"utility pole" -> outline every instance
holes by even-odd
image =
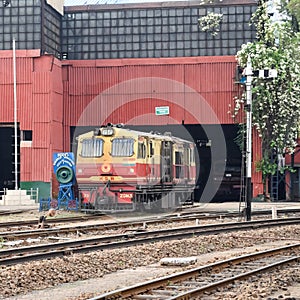
[[[252,77],[253,73],[252,68],[250,56],[248,56],[247,66],[244,71],[244,75],[246,76],[246,103],[245,107],[246,113],[246,182],[245,180],[246,186],[246,220],[251,222],[251,211],[252,189],[251,177],[252,175],[252,93],[251,89],[252,85]]]
[[[18,158],[17,139],[17,93],[16,74],[16,51],[15,38],[13,38],[13,77],[14,105],[14,165],[15,171],[14,169],[15,181],[15,190],[19,189],[18,188]]]

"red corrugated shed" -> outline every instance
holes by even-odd
[[[261,146],[261,139],[258,135],[257,131],[253,129],[252,142],[252,158],[253,162],[252,167],[252,174],[253,192],[254,196],[258,195],[259,194],[263,194],[262,176],[262,172],[261,171],[257,171],[256,168],[255,162],[259,161],[262,157]]]
[[[32,152],[32,148],[25,147],[21,147],[20,152],[20,161],[21,179],[23,181],[31,181],[32,179]]]
[[[41,123],[42,122],[49,122],[50,119],[51,121],[52,110],[51,97],[51,93],[33,93],[32,97],[34,114],[33,121]]]
[[[69,81],[65,83],[70,91],[66,100],[65,119],[72,126],[78,125],[78,121],[83,125],[95,125],[106,122],[109,118],[113,123],[120,121],[124,123],[130,122],[134,118],[139,120],[144,112],[139,107],[148,107],[152,102],[152,111],[148,112],[147,124],[175,123],[195,124],[200,123],[214,124],[218,122],[225,124],[234,123],[228,111],[233,104],[233,77],[236,65],[235,57],[215,57],[158,59],[131,59],[110,60],[102,63],[98,60],[93,63],[93,61],[72,61],[66,62],[64,74]],[[170,105],[170,112],[169,121],[165,118],[155,116],[155,107],[163,105]],[[183,110],[182,114],[178,112],[176,106],[180,106]],[[122,114],[115,112],[122,106]],[[117,120],[111,120],[113,116]],[[126,105],[130,102],[131,106]]]
[[[22,57],[22,55],[19,56],[20,51],[17,51],[17,54],[18,58],[16,62],[17,79],[17,83],[31,83],[32,81],[32,72],[30,72],[32,69],[32,59],[27,57]],[[13,61],[12,57],[3,58],[5,57],[1,58],[0,79],[1,84],[13,84]]]
[[[63,127],[63,147],[64,151],[68,151],[72,150],[70,148],[71,139],[70,141],[70,128],[69,126],[64,124]]]
[[[221,57],[175,58],[140,59],[125,59],[86,61],[63,61],[65,114],[64,119],[69,126],[95,126],[108,123],[123,123],[133,125],[150,125],[179,124],[183,123],[188,124],[232,124],[236,121],[231,116],[232,109],[235,105],[234,98],[237,89],[234,85],[233,80],[235,74],[236,62],[234,57],[225,56]],[[253,164],[253,172],[254,196],[262,192],[261,173],[255,171],[255,167]],[[156,106],[169,106],[170,112],[168,116],[155,116],[155,110]],[[257,136],[254,136],[255,147],[253,156],[260,157],[260,141]],[[67,138],[68,132],[67,126],[64,131]],[[65,147],[70,143],[65,141]]]
[[[51,74],[48,72],[44,72],[34,71],[33,76],[33,80],[32,82],[33,86],[33,90],[35,94],[49,94],[51,90],[51,83],[50,85],[51,79]]]
[[[32,153],[31,168],[32,170],[31,175],[31,180],[29,181],[37,181],[50,182],[52,171],[52,149],[48,148],[32,148]]]
[[[63,87],[62,74],[61,62],[57,60],[54,60],[51,67],[51,74],[53,75],[51,79],[52,82],[51,87],[51,91],[60,94],[58,95],[62,95],[63,91]]]
[[[294,152],[294,166],[300,167],[300,146],[297,146]],[[291,155],[286,155],[285,157],[285,161],[286,165],[290,166],[291,164]],[[297,145],[300,145],[300,140],[298,137],[297,141]]]
[[[58,122],[54,121],[51,126],[51,140],[50,142],[53,152],[62,152],[63,148],[64,150],[63,132],[63,127],[62,122]],[[66,149],[68,149],[67,146]]]
[[[32,84],[27,83],[29,84],[23,85],[18,85],[17,88],[18,94],[17,98],[18,106],[18,119],[21,120],[20,125],[20,129],[23,130],[32,130],[32,123],[34,116],[33,94]]]
[[[33,125],[33,140],[32,144],[33,148],[47,148],[50,146],[51,136],[51,123],[49,122],[34,122]]]
[[[63,101],[62,97],[63,93],[62,82],[61,62],[52,56],[45,56],[39,57],[39,51],[16,50],[16,56],[17,100],[17,120],[20,130],[32,130],[33,136],[32,143],[21,143],[20,156],[20,181],[39,181],[50,182],[51,179],[52,167],[51,159],[54,146],[56,151],[63,151],[62,132],[63,110]],[[7,123],[14,123],[14,108],[12,51],[1,51],[0,60],[0,92],[1,96],[0,107],[0,122]]]
[[[120,122],[137,125],[142,125],[184,124],[234,124],[233,120],[228,112],[234,105],[234,94],[233,79],[236,63],[234,56],[179,58],[136,59],[101,60],[77,61],[59,61],[51,56],[38,57],[38,52],[21,51],[17,52],[18,121],[21,130],[33,130],[33,142],[30,148],[21,148],[21,181],[40,181],[49,182],[52,177],[52,152],[70,151],[70,126],[82,125],[89,126],[104,124],[108,122],[116,123]],[[0,91],[1,95],[0,108],[0,114],[1,122],[13,122],[13,100],[12,51],[5,51],[0,54]],[[155,110],[156,106],[170,106],[170,116],[155,116]],[[258,177],[254,174],[255,189],[260,190]],[[252,152],[259,153],[259,147]]]
[[[0,106],[0,118],[1,122],[13,122],[14,115],[13,104],[13,96],[14,98],[13,89],[13,85],[5,84],[1,84],[0,82],[0,93],[1,97]]]

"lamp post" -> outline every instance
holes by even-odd
[[[251,210],[252,188],[251,180],[252,172],[252,93],[251,89],[252,85],[252,76],[253,74],[251,60],[249,55],[247,63],[247,66],[244,71],[244,75],[246,76],[246,103],[245,107],[246,113],[246,182],[245,180],[246,186],[246,220],[251,222]]]
[[[16,54],[15,39],[13,39],[13,80],[14,100],[14,164],[15,186],[15,190],[19,189],[18,188],[18,158],[17,139],[17,96],[16,77]]]

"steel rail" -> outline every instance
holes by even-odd
[[[138,221],[122,221],[105,223],[101,223],[86,225],[82,225],[74,226],[66,228],[55,228],[41,229],[12,231],[0,232],[0,236],[4,241],[12,240],[53,235],[57,235],[57,236],[62,234],[86,231],[100,231],[116,229],[127,227],[135,227],[147,225],[152,224],[159,224],[169,222],[190,221],[197,220],[201,220],[207,217],[202,215],[192,214],[193,215],[179,216],[180,217],[170,216],[158,218],[150,218]],[[294,222],[300,221],[300,217],[298,218],[288,218],[289,222]],[[269,222],[276,222],[281,219],[273,219],[271,220],[266,220]],[[255,221],[248,224],[253,224],[254,227],[257,222],[263,222],[260,220]],[[218,226],[218,224],[212,225],[206,225],[207,227],[212,226]],[[237,224],[245,224],[244,222],[240,222]],[[224,224],[220,224],[221,227]]]
[[[0,212],[0,216],[3,216],[13,214],[19,214],[27,211],[29,210],[1,210]]]
[[[188,221],[208,219],[215,219],[221,217],[232,217],[236,215],[236,214],[229,213],[228,215],[209,215],[201,213],[190,213],[185,215],[175,216],[174,214],[166,216],[145,218],[141,220],[135,221],[121,221],[102,223],[83,225],[74,226],[66,228],[56,228],[40,229],[28,230],[8,231],[0,232],[0,236],[5,240],[12,240],[24,238],[34,237],[49,236],[49,234],[56,235],[67,233],[82,231],[87,231],[118,229],[118,228],[142,226],[152,224],[159,224],[169,222]]]
[[[0,265],[5,265],[14,264],[27,261],[38,260],[56,256],[61,256],[73,253],[84,253],[92,251],[125,247],[146,243],[150,243],[158,241],[182,239],[196,236],[205,235],[218,234],[228,232],[250,229],[255,229],[274,226],[281,226],[286,225],[299,224],[299,219],[294,220],[285,219],[277,220],[270,220],[246,222],[230,223],[210,225],[185,227],[167,229],[151,231],[126,233],[113,236],[95,237],[87,239],[67,241],[53,244],[46,244],[24,247],[0,250]]]
[[[91,215],[79,216],[69,217],[59,218],[47,219],[47,223],[53,224],[58,223],[74,222],[90,220],[98,219],[104,216],[104,214],[98,215]],[[25,220],[13,221],[1,222],[0,224],[0,228],[22,226],[33,226],[37,225],[38,221],[38,219],[32,219],[30,220]]]
[[[300,244],[289,245],[264,251],[249,254],[214,263],[173,274],[128,287],[105,293],[89,299],[90,300],[125,299],[129,297],[136,297],[133,299],[151,299],[149,293],[151,290],[160,289],[168,286],[171,284],[181,283],[199,277],[201,273],[212,272],[215,270],[223,269],[238,265],[245,262],[252,262],[259,259],[276,255],[292,250],[297,250],[300,248]],[[287,258],[286,257],[274,263],[268,263],[263,266],[234,276],[230,276],[214,282],[194,288],[187,289],[183,292],[178,291],[177,295],[173,295],[167,298],[168,300],[183,299],[191,299],[204,293],[213,291],[220,287],[225,286],[237,280],[243,280],[253,275],[296,261],[300,261],[300,257],[299,255]],[[142,293],[146,293],[148,294],[143,297]],[[201,285],[200,281],[197,285]],[[174,294],[174,292],[170,292],[170,294]]]
[[[86,225],[81,225],[68,228],[55,228],[34,230],[26,231],[4,232],[0,232],[0,237],[4,240],[12,240],[37,236],[45,236],[84,231],[101,231],[106,230],[117,229],[127,227],[140,226],[152,224],[158,224],[172,221],[173,222],[194,220],[199,218],[195,216],[190,217],[179,217],[171,219],[159,219],[144,221],[127,221],[121,222],[100,224]],[[253,226],[259,225],[263,227],[263,222],[267,222],[267,224],[275,223],[278,224],[283,222],[285,224],[296,224],[300,222],[300,218],[290,218],[286,219],[279,219],[261,220],[253,221],[246,224]],[[214,224],[202,225],[202,227],[207,229],[212,228],[224,227],[225,225],[223,222],[218,224]],[[235,223],[227,223],[226,227],[227,226],[237,225],[248,226],[243,222],[237,222]],[[176,227],[176,230],[184,230],[189,227],[182,227],[182,229]],[[197,225],[198,226],[190,226],[190,228],[198,228],[201,226]],[[173,230],[171,229],[164,229],[167,230]],[[125,235],[128,236],[127,232]]]
[[[207,292],[214,290],[218,288],[229,284],[232,283],[237,280],[243,280],[248,278],[251,276],[256,275],[268,270],[291,263],[292,262],[298,261],[300,260],[300,256],[296,256],[286,259],[284,259],[278,262],[272,263],[263,267],[238,275],[213,283],[203,287],[196,288],[190,291],[182,293],[176,296],[169,298],[169,300],[178,300],[191,299],[191,297],[195,297]]]
[[[241,217],[242,213],[237,212],[219,211],[211,211],[189,212],[179,211],[166,216],[160,214],[160,217],[176,218],[180,214],[181,218],[187,217],[194,214],[200,219],[208,219],[232,217]],[[52,224],[72,222],[78,222],[82,221],[95,220],[99,219],[104,216],[113,216],[115,215],[103,214],[99,214],[95,215],[89,215],[70,217],[58,218],[48,219],[46,223]],[[24,220],[14,221],[0,222],[0,228],[11,227],[33,226],[37,226],[37,219],[32,219],[30,220]],[[296,213],[300,213],[300,209],[291,208],[293,209],[277,209],[276,211],[278,215]],[[261,210],[253,211],[252,214],[253,216],[266,215],[271,215],[273,210],[269,210]],[[152,217],[145,218],[145,221],[157,218],[157,217]]]
[[[66,228],[52,228],[44,229],[24,230],[12,231],[0,232],[0,236],[5,240],[12,240],[24,238],[33,237],[49,236],[49,234],[58,235],[64,233],[68,233],[82,231],[108,230],[121,228],[128,227],[134,227],[147,225],[152,224],[157,224],[169,222],[188,221],[192,220],[199,219],[199,220],[208,218],[208,216],[195,214],[193,213],[190,217],[189,215],[185,216],[176,217],[172,216],[162,217],[156,218],[158,217],[147,218],[137,221],[121,221],[102,223],[83,225],[74,226]],[[209,218],[216,218],[216,216],[209,216]]]
[[[189,215],[197,215],[198,218],[203,219],[210,219],[220,217],[233,217],[237,216],[237,213],[221,213],[219,214],[215,213],[211,214],[200,212],[202,213],[180,213],[172,214],[168,216],[163,216],[163,215],[152,217],[147,217],[142,220],[138,221],[139,223],[152,220],[154,221],[159,219],[157,218],[164,218],[165,220],[175,218],[180,214],[181,218],[189,217]],[[106,215],[100,215],[98,216],[82,216],[78,217],[60,218],[49,219],[48,218],[47,223],[52,224],[59,223],[76,222],[81,221],[96,220]],[[37,225],[37,220],[22,220],[20,221],[12,221],[4,222],[0,223],[0,228],[22,226],[33,226]],[[118,221],[116,222],[111,222],[107,224],[121,224],[122,222],[123,221]]]
[[[173,213],[166,216],[164,215],[160,215],[153,217],[147,217],[142,220],[136,222],[140,222],[149,221],[153,220],[154,221],[159,219],[157,218],[162,218],[166,220],[174,218],[186,218],[190,217],[194,215],[200,219],[211,219],[221,217],[236,217],[240,215],[239,213],[217,212],[206,213],[204,212],[176,212],[178,213]],[[92,216],[88,215],[76,217],[57,218],[49,219],[48,218],[47,223],[51,224],[60,223],[75,222],[82,221],[95,220],[99,219],[107,214],[102,214],[104,215]],[[34,226],[37,224],[37,220],[22,220],[18,221],[12,221],[4,222],[0,223],[0,228],[11,227],[20,226],[18,227],[25,226]],[[119,224],[123,221],[116,221],[118,222],[113,222],[113,224]]]

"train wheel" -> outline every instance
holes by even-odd
[[[175,205],[176,207],[180,206],[181,202],[181,193],[177,192],[175,192]]]
[[[136,195],[135,200],[135,206],[136,210],[140,212],[144,212],[146,210],[143,200],[143,195]]]

